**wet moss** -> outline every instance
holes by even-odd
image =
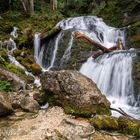
[[[13,51],[13,55],[16,57],[20,56],[22,52],[22,50],[17,49]]]
[[[8,61],[8,57],[9,58],[7,53],[5,49],[0,49],[0,56],[6,61]]]
[[[119,127],[119,131],[122,133],[131,135],[136,136],[140,136],[140,122],[126,117],[120,116],[122,117],[119,117],[118,121]]]
[[[41,74],[41,67],[38,65],[40,64],[34,63],[31,65],[31,70],[34,75],[38,75]]]
[[[98,115],[90,119],[91,126],[92,124],[97,130],[101,130],[116,131],[120,133],[122,133],[126,135],[132,135],[138,137],[140,136],[140,122],[137,120],[131,119],[124,116],[118,117],[120,118],[114,118],[116,117],[101,115],[103,116]]]
[[[25,71],[19,67],[11,63],[7,65],[7,69],[12,72],[21,76],[25,76]]]
[[[100,116],[98,115],[90,119],[91,126],[92,124],[96,129],[101,130],[117,131],[119,130],[118,127],[119,126],[118,123],[118,119],[114,117],[108,116],[104,116],[106,115]]]

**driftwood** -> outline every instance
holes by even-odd
[[[107,48],[104,46],[100,44],[94,40],[83,34],[79,32],[76,32],[75,34],[76,38],[81,39],[82,39],[87,42],[94,46],[95,47],[96,47],[101,50],[97,51],[93,54],[93,58],[96,58],[101,55],[105,53],[107,53],[111,52],[115,50],[123,50],[124,49],[121,39],[118,39],[118,40],[115,46],[110,47],[112,48]]]
[[[56,34],[60,32],[61,30],[61,28],[59,27],[55,27],[49,31],[44,30],[41,34],[40,36],[41,42],[51,38],[52,37]]]
[[[135,118],[129,115],[120,108],[119,109],[111,108],[110,109],[119,113],[124,116],[137,120]]]

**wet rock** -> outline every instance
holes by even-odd
[[[29,97],[25,97],[27,98],[22,99],[20,103],[21,108],[26,111],[28,112],[37,113],[40,108],[39,104],[37,103],[38,102],[33,99],[34,98]]]
[[[0,92],[0,116],[5,116],[11,114],[13,111],[13,109],[10,101],[7,95],[6,94],[8,93],[4,93]]]
[[[41,69],[39,65],[39,64],[35,63],[31,65],[31,70],[34,75],[37,75],[41,73]]]
[[[46,93],[47,98],[50,105],[58,105],[63,107],[65,111],[65,112],[80,116],[84,116],[88,117],[92,115],[99,114],[103,114],[110,115],[111,113],[109,109],[110,105],[109,101],[108,101],[104,95],[102,95],[100,91],[94,82],[88,78],[76,71],[72,71],[66,70],[68,71],[62,70],[64,71],[49,71],[42,74],[41,79],[42,88]]]
[[[118,118],[119,130],[120,132],[126,134],[130,135],[139,136],[140,138],[140,121],[132,119],[122,116]]]
[[[121,116],[118,118],[115,117],[102,115],[103,116],[97,115],[99,116],[96,116],[91,119],[90,120],[91,125],[92,125],[98,130],[112,131],[110,132],[115,131],[121,133],[125,134],[124,135],[128,134],[126,135],[140,136],[140,121],[128,118],[124,116]]]
[[[116,131],[119,130],[118,127],[119,126],[118,123],[118,119],[114,117],[110,116],[102,115],[103,116],[98,115],[96,116],[91,119],[90,118],[90,122],[96,129],[101,130],[107,130],[114,131],[112,130]]]
[[[13,55],[16,57],[21,55],[22,51],[22,50],[17,49],[13,51]]]
[[[45,92],[41,91],[33,91],[33,98],[41,105],[45,104],[47,101],[47,94],[46,96]]]

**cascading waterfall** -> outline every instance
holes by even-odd
[[[72,43],[73,45],[73,36],[76,31],[80,31],[82,33],[95,40],[99,43],[108,48],[109,48],[115,45],[119,37],[121,39],[124,45],[125,45],[124,29],[119,29],[111,27],[105,24],[102,19],[94,16],[80,16],[82,17],[78,17],[65,19],[59,22],[56,26],[59,26],[63,31],[70,30],[71,30],[71,37],[67,46],[67,48],[61,60],[60,66],[66,60],[67,62],[67,58],[69,58],[67,54],[70,54]],[[45,55],[42,50],[45,48],[43,46],[39,46],[40,42],[39,36],[35,35],[34,47],[35,52],[34,52],[36,60],[36,61],[43,69],[50,70],[54,65],[56,60],[57,52],[59,47],[59,43],[63,36],[62,33],[60,33],[55,40],[55,44],[52,44],[55,46],[50,46],[54,48],[52,55],[51,62],[49,66],[46,65],[42,62],[44,61],[43,56]]]
[[[14,50],[18,49],[17,48],[15,41],[11,38],[10,39],[5,41],[7,52],[10,62],[14,64],[24,70],[26,75],[28,75],[34,77],[34,83],[37,84],[35,85],[39,87],[41,84],[40,83],[40,79],[39,78],[34,76],[31,72],[28,72],[24,66],[18,62],[14,56],[12,55]],[[15,38],[17,38],[18,37],[17,30],[19,28],[15,27],[14,27],[12,32],[10,34]],[[1,47],[3,47],[2,45]]]
[[[138,106],[138,102],[136,98],[133,93],[132,67],[132,60],[134,55],[135,57],[135,51],[133,50],[125,50],[121,51],[116,51],[97,57],[99,58],[93,59],[91,56],[87,61],[87,62],[83,64],[80,70],[80,72],[87,76],[97,83],[98,88],[99,87],[103,94],[105,94],[110,101],[112,106],[112,107],[116,108],[120,107],[121,108],[129,114],[137,118],[140,118],[139,115],[140,110]],[[90,38],[93,39],[99,43],[107,48],[111,48],[111,47],[115,46],[118,39],[121,39],[124,47],[126,48],[127,47],[125,41],[125,28],[118,29],[116,28],[111,27],[105,24],[102,19],[94,16],[81,16],[83,17],[78,17],[65,19],[59,22],[56,26],[59,26],[63,31],[65,34],[65,31],[71,31],[71,36],[67,45],[67,47],[63,54],[61,59],[60,60],[60,66],[65,62],[67,62],[71,55],[71,50],[73,43],[75,31],[76,32],[78,31],[84,34]],[[63,35],[60,33],[55,40],[55,44],[51,47],[54,48],[51,55],[51,62],[49,66],[45,66],[47,70],[49,70],[55,66],[55,61],[57,61],[57,51],[59,50],[60,44],[59,44],[62,39],[63,41]],[[42,54],[42,57],[37,57],[40,59],[38,63],[43,64],[45,53],[44,55],[45,50],[44,52],[40,51],[38,56]],[[35,49],[37,46],[38,42],[35,43]],[[40,46],[38,47],[42,47],[44,46]]]
[[[13,27],[13,30],[10,34],[15,38],[19,37],[18,36],[18,33],[17,32],[18,28],[17,27]]]
[[[34,49],[34,56],[36,63],[38,63],[42,68],[43,69],[42,65],[43,65],[41,60],[42,60],[44,49],[44,47],[40,47],[40,42],[41,44],[40,39],[40,33],[36,33],[35,36],[34,43],[36,47]]]
[[[49,70],[53,67],[55,61],[58,48],[58,44],[60,39],[61,39],[62,33],[61,31],[56,39],[54,47],[54,51],[53,52],[51,61],[50,66],[46,69]]]
[[[74,37],[74,32],[72,32],[70,40],[68,44],[68,46],[64,53],[64,54],[61,59],[60,65],[63,65],[63,63],[69,60],[71,55],[71,48],[73,43]]]
[[[132,112],[140,109],[137,106],[137,102],[134,96],[133,91],[132,69],[132,57],[135,56],[135,51],[133,50],[129,50],[127,51],[118,51],[112,52],[108,54],[104,54],[104,55],[97,58],[98,59],[94,59],[91,57],[89,58],[86,63],[83,64],[80,70],[80,72],[88,77],[97,83],[97,85],[103,94],[105,94],[111,103],[112,107],[117,108],[121,108],[127,112],[129,114],[137,118],[138,116]]]

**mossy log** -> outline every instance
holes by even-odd
[[[61,28],[58,26],[57,26],[53,28],[49,31],[44,30],[41,34],[40,36],[41,42],[43,42],[48,39],[49,39],[61,31]]]

